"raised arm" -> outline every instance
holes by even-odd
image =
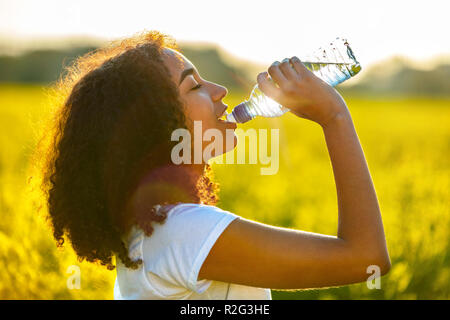
[[[337,91],[315,76],[297,59],[293,59],[273,64],[269,69],[270,75],[278,86],[269,81],[266,73],[258,75],[258,83],[263,92],[291,110],[296,115],[316,122],[322,126],[333,169],[336,184],[338,203],[338,220],[337,237],[272,226],[240,218],[232,222],[219,238],[206,259],[200,271],[199,279],[208,279],[274,289],[295,289],[334,286],[364,281],[368,278],[367,267],[371,265],[378,265],[382,275],[389,271],[390,265],[380,211],[375,191],[362,149],[346,104]]]

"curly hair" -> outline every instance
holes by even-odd
[[[141,227],[149,237],[153,231],[152,222],[164,222],[165,215],[157,215],[152,209],[155,205],[185,202],[216,204],[218,187],[211,179],[211,168],[207,165],[203,175],[193,175],[186,166],[177,166],[171,163],[170,152],[174,143],[170,138],[173,130],[188,127],[178,89],[171,79],[169,71],[162,59],[163,49],[170,48],[179,51],[174,39],[157,31],[149,31],[121,41],[112,42],[108,47],[96,50],[77,59],[55,85],[53,89],[56,106],[50,129],[46,130],[40,144],[41,158],[43,162],[41,187],[44,193],[49,221],[58,247],[63,247],[65,237],[69,240],[80,262],[84,260],[105,266],[110,270],[114,270],[113,257],[118,257],[125,266],[134,269],[143,261],[132,261],[128,255],[128,249],[122,238],[128,229],[127,221]],[[143,180],[150,188],[146,194],[145,201],[131,208],[127,205],[136,193],[137,187]]]

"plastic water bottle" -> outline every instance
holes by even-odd
[[[302,62],[310,71],[333,87],[358,74],[361,69],[359,62],[356,59],[346,39],[335,38],[337,39],[330,43],[325,47],[321,48],[309,55],[302,58]],[[236,106],[231,113],[227,115],[226,119],[231,122],[242,123],[246,122],[257,116],[270,117],[278,117],[290,110],[263,94],[256,83],[253,89],[249,99]]]

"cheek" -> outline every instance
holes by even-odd
[[[213,142],[203,140],[204,135],[206,130],[214,128],[219,130],[221,132],[223,145],[221,149],[223,153],[233,150],[237,144],[237,138],[233,130],[230,129],[226,126],[217,121],[213,106],[211,103],[210,99],[203,98],[201,95],[189,98],[189,100],[185,100],[185,112],[187,117],[192,121],[201,121],[201,134],[200,138],[202,141],[202,151]],[[199,138],[193,133],[194,128],[190,128],[193,139]],[[216,154],[213,156],[217,156],[221,154]],[[191,145],[195,145],[193,141]]]
[[[210,100],[205,97],[199,95],[195,97],[185,100],[185,108],[186,116],[192,121],[202,121],[202,125],[205,129],[215,127],[216,119],[217,121],[214,111],[213,107]]]

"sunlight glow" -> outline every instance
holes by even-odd
[[[34,1],[30,0],[0,0],[0,36],[13,37],[28,37],[81,35],[114,38],[122,37],[144,30],[156,29],[174,36],[177,40],[214,42],[234,55],[258,62],[269,63],[288,56],[305,54],[337,36],[347,37],[363,66],[396,54],[418,59],[429,58],[435,55],[450,52],[450,42],[443,39],[441,35],[449,30],[445,1],[382,1],[363,3],[357,0],[304,2],[283,0],[273,1],[236,1],[216,2],[204,0],[194,1],[160,1],[156,2],[131,0],[124,2],[100,0],[96,1],[79,0],[75,2],[51,0]]]

